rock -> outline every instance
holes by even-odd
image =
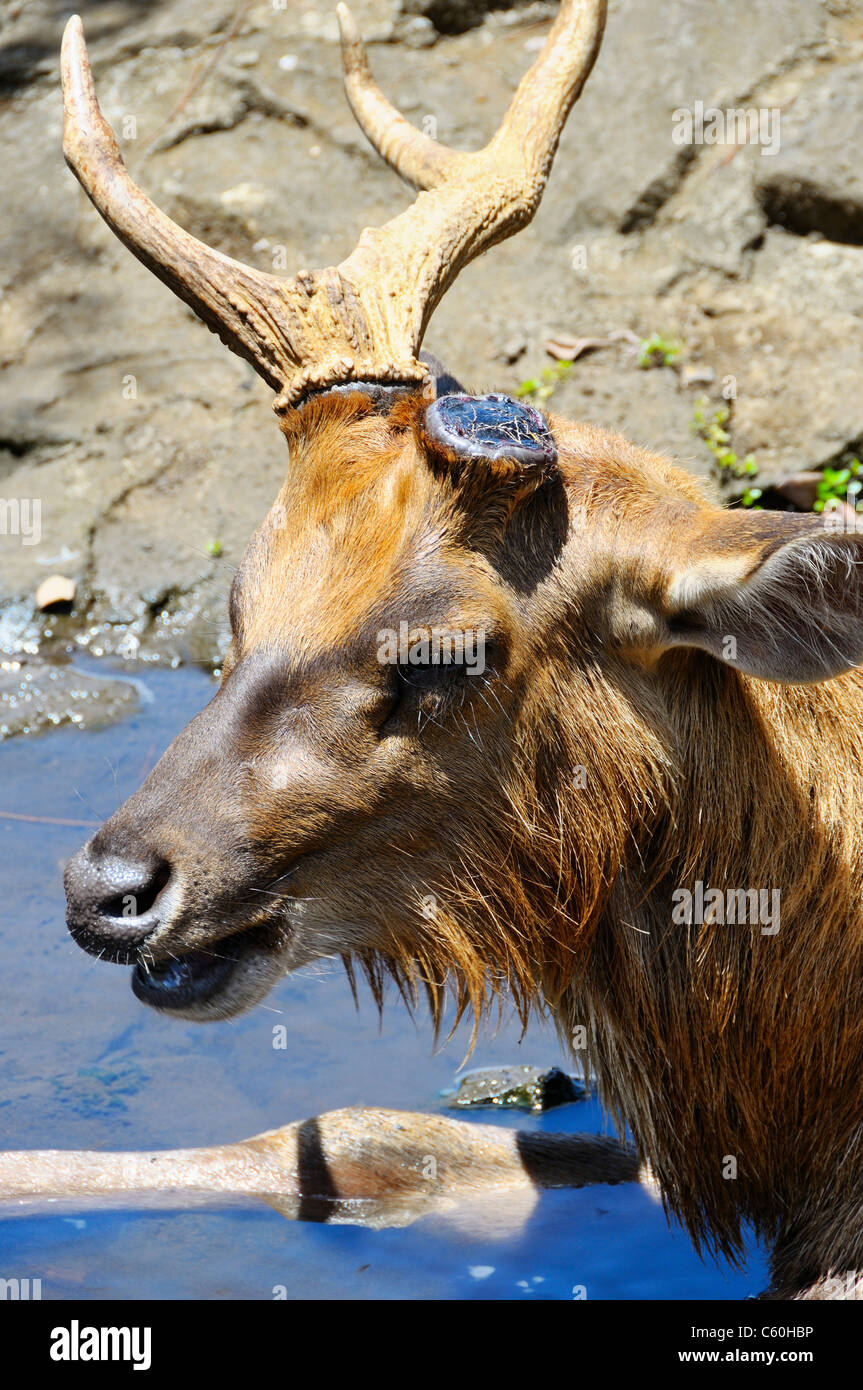
[[[474,1069],[463,1075],[450,1105],[455,1108],[485,1107],[514,1108],[541,1111],[584,1099],[586,1094],[584,1086],[558,1067],[547,1070],[527,1065],[516,1065],[511,1067]]]
[[[698,363],[686,363],[682,366],[680,374],[683,384],[687,386],[702,385],[710,385],[715,381],[716,375],[714,368],[710,365]]]
[[[401,10],[405,15],[422,17],[428,20],[439,33],[453,35],[462,33],[482,23],[489,10],[507,10],[525,1],[523,0],[401,0]]]
[[[606,428],[614,428],[635,444],[664,454],[676,460],[704,479],[713,479],[714,472],[711,458],[706,448],[693,434],[693,403],[691,394],[683,387],[675,370],[663,367],[641,372],[632,363],[611,361],[609,353],[600,352],[583,356],[554,393],[547,407],[554,412]]]
[[[611,346],[612,342],[611,338],[588,337],[573,337],[561,335],[546,341],[544,347],[547,354],[557,361],[575,361],[585,353],[601,348]]]
[[[517,362],[527,350],[527,340],[524,336],[519,334],[509,338],[492,354],[495,359],[511,365]]]
[[[711,455],[692,433],[693,394],[713,372],[717,398],[728,376],[737,384],[731,427],[737,453],[756,450],[763,482],[843,457],[863,436],[863,247],[823,240],[824,210],[838,189],[857,206],[860,175],[848,153],[860,144],[851,35],[835,4],[804,0],[759,7],[746,0],[668,0],[660,18],[641,0],[614,0],[597,66],[567,125],[542,206],[533,224],[469,266],[434,315],[427,343],[469,390],[512,392],[548,364],[546,340],[609,339],[625,324],[636,339],[667,332],[686,345],[681,369],[639,372],[627,344],[583,355],[547,401],[549,410],[616,430],[710,478]],[[52,0],[29,0],[4,14],[0,66],[0,139],[15,178],[9,182],[0,230],[0,497],[42,499],[42,543],[0,538],[0,651],[36,654],[51,630],[88,651],[165,661],[217,661],[227,639],[227,590],[249,537],[276,496],[288,460],[267,390],[106,229],[62,163],[57,68],[63,9]],[[117,128],[128,168],[167,214],[220,251],[278,274],[340,262],[366,225],[379,225],[405,209],[409,194],[358,131],[344,97],[331,7],[255,5],[232,34],[238,0],[114,1],[87,7],[85,22],[103,110]],[[392,0],[356,0],[380,86],[416,125],[459,149],[487,142],[547,28],[552,7],[491,8],[491,0],[445,0],[417,0],[393,27]],[[672,113],[698,96],[706,103],[782,106],[780,154],[673,146]],[[821,188],[821,241],[772,224],[771,178],[801,176]],[[64,618],[34,609],[33,593],[56,570],[78,582],[73,614]],[[122,121],[134,112],[138,134],[126,139]],[[506,27],[531,19],[529,33]],[[217,536],[224,556],[207,553]]]
[[[116,59],[140,52],[145,43],[154,46],[174,44],[187,48],[204,43],[209,36],[224,32],[236,17],[236,0],[213,0],[204,7],[197,0],[174,0],[170,3],[141,5],[140,0],[112,0],[112,4],[83,7],[89,45]],[[71,6],[57,5],[54,0],[16,0],[12,6],[4,5],[0,43],[0,90],[11,95],[41,76],[57,70],[63,21],[73,11]]]
[[[715,363],[719,377],[734,376],[737,394],[733,414],[733,444],[739,455],[754,451],[759,465],[758,484],[764,485],[792,473],[811,470],[863,449],[863,394],[860,390],[860,363],[863,358],[863,248],[810,241],[775,227],[768,230],[763,248],[756,256],[748,279],[749,295],[745,311],[715,322],[717,351]]]
[[[434,25],[430,19],[421,15],[403,15],[399,20],[393,33],[399,42],[412,49],[419,49],[431,47],[437,42],[439,35]]]
[[[69,611],[74,601],[76,592],[76,585],[74,580],[61,575],[52,575],[42,581],[36,592],[35,599],[37,607],[42,611]]]
[[[83,674],[67,663],[53,664],[33,656],[20,655],[13,657],[0,657],[0,740],[19,734],[32,734],[66,724],[93,729],[129,714],[137,706],[138,694],[132,683],[112,677]]]
[[[791,107],[782,114],[778,155],[757,162],[755,184],[757,198],[768,219],[801,236],[816,232],[832,241],[863,245],[863,169],[857,156],[863,137],[863,91],[858,64],[832,69],[808,83]]]
[[[272,198],[267,188],[257,184],[244,182],[222,192],[219,196],[220,205],[230,214],[241,220],[252,233],[256,232],[258,221],[263,212],[272,205]]]
[[[806,512],[812,511],[817,495],[818,487],[822,480],[823,474],[819,471],[811,470],[796,473],[782,479],[773,484],[773,491],[786,500],[792,503],[796,509]]]
[[[658,22],[656,11],[641,0],[619,0],[609,8],[605,39],[595,69],[568,122],[550,185],[556,235],[571,242],[582,241],[586,228],[615,227],[629,234],[649,225],[711,153],[711,146],[673,144],[673,113],[692,107],[696,96],[708,107],[759,106],[762,100],[743,96],[759,88],[770,68],[785,67],[825,33],[824,7],[812,0],[792,0],[781,6],[756,6],[749,0],[727,0],[719,7],[706,0],[667,0]],[[765,220],[752,195],[751,178],[747,172],[739,213],[748,214],[754,224]],[[708,225],[719,213],[714,185],[699,202],[700,217]],[[553,189],[561,160],[566,171],[564,189]],[[722,178],[736,176],[736,158],[724,167]],[[746,35],[740,43],[732,42],[731,35]]]

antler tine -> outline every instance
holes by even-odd
[[[247,360],[274,389],[279,388],[298,361],[273,313],[274,299],[280,298],[282,281],[241,264],[202,244],[167,217],[130,178],[111,127],[106,123],[97,101],[80,17],[74,15],[67,23],[62,43],[61,68],[64,104],[64,153],[67,163],[104,219],[135,256],[187,303],[228,346]]]
[[[607,0],[593,0],[579,5],[576,0],[561,0],[560,12],[537,59],[518,87],[500,129],[487,148],[490,153],[505,142],[522,151],[534,177],[544,181],[552,162],[568,114],[581,92],[594,64],[603,36],[607,10]]]
[[[519,86],[501,127],[485,149],[474,154],[455,151],[420,132],[387,100],[373,79],[362,37],[346,3],[337,5],[347,96],[356,120],[375,149],[406,182],[421,190],[432,189],[468,170],[479,175],[482,156],[499,154],[501,145],[519,146],[533,181],[545,182],[565,121],[591,70],[602,39],[606,13],[606,0],[578,5],[575,0],[562,0],[561,10],[539,57]]]
[[[372,76],[363,39],[348,5],[340,2],[337,7],[347,98],[358,124],[374,148],[407,183],[420,190],[434,188],[454,170],[466,157],[421,133],[386,99]]]
[[[478,255],[531,221],[541,198],[563,125],[593,66],[604,31],[607,0],[562,0],[561,10],[537,60],[519,86],[500,129],[484,149],[463,155],[429,141],[394,112],[393,141],[386,144],[386,159],[408,178],[421,174],[421,161],[432,161],[435,181],[428,192],[421,192],[412,207],[382,228],[365,230],[354,253],[339,268],[342,276],[361,291],[383,281],[390,293],[376,295],[376,315],[386,322],[391,338],[398,332],[418,352],[431,313],[463,267]],[[377,95],[364,110],[380,117],[392,108]],[[386,136],[381,132],[374,141],[381,149]]]

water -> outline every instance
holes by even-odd
[[[441,1109],[467,1045],[466,1028],[435,1056],[430,1026],[392,998],[380,1023],[368,995],[357,1013],[342,971],[328,965],[285,980],[257,1010],[241,1019],[208,1027],[165,1019],[135,1002],[125,969],[94,961],[74,945],[64,929],[62,864],[90,833],[89,828],[0,818],[0,1062],[5,1083],[0,1101],[0,1148],[170,1148],[230,1141],[340,1106],[361,1104],[419,1110]],[[578,1287],[591,1299],[741,1298],[768,1285],[765,1260],[755,1249],[744,1272],[700,1260],[682,1231],[670,1229],[660,1208],[637,1187],[601,1187],[472,1201],[452,1214],[430,1213],[408,1228],[381,1230],[291,1222],[268,1208],[248,1206],[180,1211],[59,1211],[0,1219],[0,1277],[41,1278],[43,1298],[262,1298],[569,1299]],[[131,719],[95,733],[66,729],[0,746],[0,812],[96,823],[132,791],[177,730],[211,697],[214,682],[198,670],[142,672],[142,705]],[[510,1017],[495,1036],[482,1035],[470,1066],[523,1062],[566,1065],[551,1028],[535,1023],[520,1043],[518,1024]],[[607,1129],[599,1104],[589,1099],[536,1117],[517,1112],[477,1111],[481,1122],[561,1131]],[[287,1028],[287,1049],[272,1049],[273,1026]]]

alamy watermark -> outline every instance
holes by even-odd
[[[42,1278],[14,1278],[2,1277],[0,1281],[0,1301],[39,1301],[42,1297]]]
[[[863,511],[858,510],[862,505],[858,489],[850,487],[847,491],[844,503],[837,499],[831,499],[825,502],[821,515],[824,528],[828,533],[839,535],[858,534],[863,533]]]
[[[733,146],[748,144],[759,145],[762,157],[776,155],[780,148],[780,108],[728,108],[706,107],[702,101],[696,100],[691,107],[677,108],[672,114],[672,140],[675,145],[682,146],[719,144]]]
[[[41,498],[0,498],[0,536],[10,535],[19,537],[23,545],[32,545],[39,544],[41,540]]]
[[[736,925],[757,924],[761,926],[761,935],[774,936],[780,930],[781,914],[781,890],[777,888],[723,889],[706,887],[699,879],[693,889],[677,888],[672,893],[672,923],[684,925]]]
[[[486,668],[485,652],[486,634],[484,629],[451,629],[442,627],[410,628],[408,622],[401,622],[398,628],[381,629],[377,634],[377,656],[380,663],[421,667],[450,665],[462,667],[468,675],[481,676]]]
[[[61,1325],[52,1329],[49,1353],[51,1361],[64,1362],[92,1361],[131,1362],[133,1371],[150,1369],[152,1362],[152,1331],[151,1327],[109,1326],[81,1326],[79,1320],[73,1319],[68,1327]]]

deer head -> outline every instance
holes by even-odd
[[[503,396],[470,397],[419,354],[429,317],[464,263],[529,222],[539,201],[564,121],[594,62],[604,25],[605,0],[567,0],[491,144],[477,154],[450,151],[414,130],[375,87],[351,14],[339,5],[348,96],[361,128],[392,167],[420,191],[413,207],[382,228],[364,231],[356,251],[338,267],[281,280],[221,256],[176,227],[132,182],[95,100],[79,19],[70,20],[63,47],[66,158],[97,208],[124,243],[270,384],[289,449],[288,474],[272,510],[253,538],[231,589],[232,640],[217,695],[172,744],[145,782],[67,866],[69,930],[87,951],[134,967],[133,989],[145,1003],[194,1019],[226,1018],[256,1003],[284,972],[321,957],[340,956],[379,992],[387,975],[410,997],[424,989],[437,1018],[448,978],[475,1014],[501,988],[525,1011],[538,999],[560,1000],[632,866],[671,844],[680,809],[680,708],[690,724],[711,717],[702,668],[734,680],[819,681],[863,656],[856,537],[830,536],[815,519],[725,513],[685,474],[613,436],[553,418]]]

